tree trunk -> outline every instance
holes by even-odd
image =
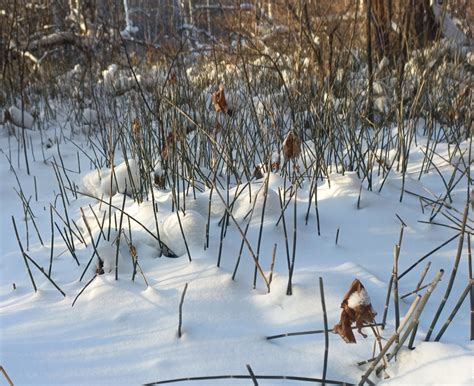
[[[375,29],[375,52],[377,56],[378,60],[380,60],[384,57],[389,57],[391,49],[390,42],[391,18],[391,1],[388,2],[384,0],[372,0],[372,12]]]
[[[388,0],[371,0],[374,41],[374,53],[379,61],[383,57],[397,56],[403,53],[397,52],[398,46],[394,43],[396,39],[395,30],[391,25],[394,21],[399,29],[404,29],[405,50],[423,48],[432,42],[437,36],[438,28],[433,11],[428,0],[400,0],[396,1]],[[397,11],[398,17],[394,17],[394,12],[393,7]]]
[[[368,75],[367,73],[368,81],[368,85],[367,108],[367,117],[370,123],[374,122],[373,121],[373,69],[372,46],[371,30],[372,24],[372,0],[366,0],[366,28],[367,50],[367,59]]]

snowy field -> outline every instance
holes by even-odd
[[[367,339],[355,331],[356,344],[347,344],[338,334],[329,333],[327,371],[324,376],[325,333],[266,340],[268,336],[300,331],[325,330],[319,279],[323,280],[328,329],[340,321],[342,300],[354,279],[359,279],[369,295],[378,323],[382,322],[397,243],[403,229],[398,262],[398,288],[400,320],[415,299],[413,292],[430,261],[420,296],[442,268],[445,272],[422,313],[412,349],[408,348],[409,338],[378,379],[374,371],[369,380],[382,384],[473,384],[473,371],[469,295],[438,342],[434,340],[469,282],[468,239],[474,228],[472,208],[466,217],[464,238],[458,237],[468,199],[469,141],[462,141],[458,149],[445,142],[438,143],[432,166],[423,162],[426,140],[420,129],[411,149],[401,202],[402,176],[392,169],[379,194],[382,178],[374,178],[371,192],[354,172],[332,173],[316,182],[320,236],[314,203],[307,211],[312,189],[311,180],[303,179],[292,186],[279,172],[263,173],[263,178],[242,184],[216,185],[215,189],[190,190],[178,193],[187,208],[178,212],[173,208],[173,191],[153,188],[155,212],[150,195],[139,204],[128,189],[140,180],[134,159],[128,160],[129,168],[116,161],[114,182],[110,170],[91,167],[89,143],[82,134],[74,136],[74,144],[52,127],[42,132],[28,130],[29,176],[19,143],[8,130],[21,137],[21,129],[5,124],[1,129],[0,196],[1,203],[0,292],[0,363],[16,385],[43,385],[142,384],[177,378],[223,375],[249,375],[248,364],[256,376],[273,375],[319,378],[357,384],[369,367],[364,362],[380,352],[372,329],[364,328]],[[450,281],[457,254],[461,258],[450,295],[428,342],[424,340]],[[383,347],[397,330],[393,290],[384,329],[379,328]],[[218,379],[193,382],[204,385],[252,385],[252,379]],[[429,205],[446,195],[446,182],[453,176],[456,183],[450,192],[451,205]],[[300,384],[297,380],[257,379],[261,385]],[[178,258],[161,255],[156,231],[164,243]],[[223,236],[222,219],[232,202],[232,214]],[[23,248],[29,259],[23,257],[14,232],[13,216]],[[182,337],[178,336],[179,310],[182,299]],[[431,214],[440,209],[434,222],[451,226],[428,224]],[[290,270],[292,274],[292,295],[287,295]],[[25,262],[25,258],[37,288],[35,293]],[[280,198],[288,204],[283,219]],[[406,269],[429,254],[404,276]],[[56,288],[41,270],[53,279]]]
[[[217,386],[264,385],[474,385],[474,281],[472,277],[472,241],[474,234],[474,136],[472,88],[474,73],[472,6],[467,0],[402,2],[366,1],[119,1],[109,8],[105,1],[27,1],[2,1],[0,14],[0,385],[134,385],[175,384]]]

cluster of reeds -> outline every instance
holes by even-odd
[[[390,176],[397,173],[401,176],[400,202],[406,194],[418,197],[422,212],[429,211],[429,223],[455,230],[456,234],[419,259],[403,272],[399,273],[399,260],[405,224],[402,219],[399,241],[394,249],[394,262],[381,323],[385,328],[392,298],[396,330],[371,362],[360,383],[369,382],[369,374],[383,368],[409,338],[409,346],[413,346],[422,311],[443,272],[437,273],[430,284],[423,284],[430,266],[426,266],[415,289],[406,295],[399,296],[399,281],[428,257],[457,238],[458,248],[446,291],[424,339],[430,340],[451,291],[459,265],[464,243],[474,231],[468,212],[469,189],[471,185],[472,118],[470,93],[465,84],[466,54],[439,40],[432,48],[414,52],[403,62],[386,59],[373,66],[371,55],[360,50],[355,56],[351,43],[330,54],[327,78],[319,70],[305,67],[301,51],[298,56],[272,51],[251,43],[235,52],[213,47],[208,58],[198,59],[181,50],[155,68],[133,62],[130,44],[124,41],[119,73],[128,80],[110,85],[100,77],[98,64],[63,70],[54,82],[49,78],[40,84],[25,83],[25,62],[19,62],[20,95],[15,87],[0,104],[3,109],[21,102],[22,111],[35,112],[35,129],[41,138],[41,149],[33,147],[35,133],[6,122],[11,131],[7,158],[12,170],[24,167],[29,175],[34,172],[29,163],[41,161],[52,165],[57,185],[57,195],[49,207],[51,235],[49,268],[44,270],[29,254],[32,226],[39,241],[45,245],[31,206],[32,197],[24,192],[19,179],[17,193],[24,212],[25,237],[20,237],[17,220],[12,221],[23,259],[35,292],[37,288],[30,264],[34,265],[61,294],[65,295],[52,277],[56,235],[60,236],[74,264],[83,267],[81,282],[94,262],[97,269],[73,302],[104,269],[98,247],[101,242],[116,243],[115,279],[118,279],[118,259],[121,242],[128,248],[133,266],[133,281],[138,271],[148,284],[139,262],[131,230],[131,222],[158,241],[161,254],[174,257],[174,251],[161,240],[155,189],[168,189],[171,193],[173,210],[177,215],[188,258],[192,258],[180,220],[197,193],[209,192],[209,207],[206,228],[206,247],[209,247],[209,233],[219,232],[219,251],[216,264],[220,266],[229,225],[235,226],[241,245],[233,273],[236,279],[244,249],[249,253],[255,266],[252,283],[256,289],[259,278],[270,293],[278,244],[270,251],[262,247],[270,171],[281,174],[284,184],[278,191],[281,211],[275,225],[281,228],[283,236],[279,249],[285,252],[288,279],[287,294],[291,296],[298,252],[297,210],[302,201],[301,186],[309,186],[305,221],[320,235],[326,230],[320,222],[317,185],[324,181],[331,183],[331,173],[355,172],[362,182],[356,207],[360,208],[363,189],[382,191]],[[89,169],[109,168],[114,179],[114,166],[123,159],[131,176],[129,160],[137,160],[140,177],[136,185],[132,182],[129,197],[124,194],[121,207],[112,203],[112,197],[95,197],[78,189],[75,180],[85,168],[80,158],[89,160]],[[422,148],[424,156],[418,179],[427,173],[437,173],[444,190],[440,195],[422,196],[405,188],[410,153],[422,138],[427,142]],[[147,227],[124,210],[128,198],[137,202],[151,201],[155,226]],[[81,209],[83,228],[69,212],[70,202],[81,196],[93,197],[104,209],[97,212],[92,205]],[[285,334],[286,336],[320,332],[326,334],[323,378],[317,382],[341,384],[326,379],[329,340],[322,279],[320,280],[324,320],[324,330]],[[471,277],[448,318],[434,338],[439,341],[469,292],[473,308]],[[452,191],[468,180],[467,209],[462,213],[453,206]],[[69,143],[77,149],[77,171],[66,167],[61,152],[62,143]],[[235,217],[234,205],[245,191],[253,202],[249,212],[242,221]],[[223,378],[304,380],[299,377],[267,377],[255,375],[249,366],[249,375],[227,376]],[[217,222],[211,221],[213,197],[218,197],[225,210]],[[416,296],[404,319],[400,314],[399,299]],[[78,246],[90,248],[91,254],[87,261],[80,261],[76,253]],[[259,222],[257,242],[252,242],[249,233],[252,221]],[[180,299],[178,336],[182,334],[182,308],[187,285]],[[440,159],[453,170],[448,178],[437,166]],[[440,142],[448,143],[448,158],[438,152]],[[256,204],[262,198],[263,204],[259,218],[254,217]],[[94,236],[87,216],[89,211],[98,230]],[[58,158],[45,155],[55,146]],[[300,37],[308,33],[301,22]],[[309,220],[314,206],[314,222]],[[341,231],[338,227],[336,245]]]

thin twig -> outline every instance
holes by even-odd
[[[457,272],[462,252],[464,240],[464,235],[465,225],[467,220],[467,216],[469,211],[469,202],[466,202],[465,208],[463,216],[463,223],[458,244],[457,252],[448,284],[445,293],[436,313],[432,321],[427,334],[424,341],[429,341],[431,335],[444,307],[449,296],[451,292],[452,288]]]
[[[15,221],[14,216],[12,216],[12,221],[15,233],[21,252],[23,258],[33,287],[35,292],[37,292],[37,287],[30,269],[23,246],[20,240],[17,228]]]
[[[325,344],[324,358],[323,369],[322,380],[323,380],[322,384],[325,385],[325,382],[327,373],[327,369],[329,349],[329,341],[328,326],[328,322],[326,308],[324,292],[323,278],[319,276],[319,284],[320,288],[321,302],[323,313],[324,328]]]
[[[322,329],[318,330],[313,330],[298,332],[293,332],[280,334],[266,337],[267,340],[272,340],[287,337],[297,336],[310,335],[323,333],[328,332],[332,332],[335,330],[331,329]],[[375,324],[371,324],[363,326],[363,328],[369,328],[372,326],[382,326],[382,323],[373,323]],[[357,328],[356,326],[350,328],[354,329],[353,330]]]
[[[184,300],[188,286],[188,283],[186,283],[182,293],[180,302],[179,307],[179,316],[178,333],[178,337],[181,338],[182,334],[182,312]]]

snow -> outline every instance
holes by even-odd
[[[258,189],[255,185],[253,191],[251,192],[247,189],[240,193],[235,204],[233,212],[234,217],[238,219],[244,219],[252,211],[252,222],[260,222],[261,217],[265,203],[265,217],[276,219],[281,214],[279,197],[278,193],[272,189],[269,188],[265,195],[265,188],[262,184]],[[265,200],[265,196],[266,194],[266,203]]]
[[[417,346],[416,350],[404,350],[399,356],[391,372],[395,372],[402,367],[406,373],[392,380],[388,380],[380,383],[384,385],[396,385],[413,383],[413,379],[417,379],[417,384],[422,385],[472,385],[473,379],[473,370],[474,358],[472,350],[455,345],[445,344],[430,342],[431,343],[423,342]]]
[[[348,303],[349,308],[355,309],[360,306],[363,305],[367,305],[371,304],[371,301],[369,296],[365,288],[360,291],[356,291],[352,293],[348,299]]]
[[[376,99],[375,97],[374,104],[375,108],[381,113],[384,114],[388,113],[389,109],[388,103],[388,98],[384,97],[377,97]]]
[[[94,170],[85,173],[81,179],[80,184],[79,184],[82,191],[91,195],[95,197],[100,197],[102,194],[100,187],[101,185],[101,177],[110,174],[109,168],[105,168],[100,170]]]
[[[207,190],[207,191],[196,195],[196,198],[190,197],[186,204],[187,208],[191,209],[201,214],[202,216],[207,217],[209,212],[209,200],[211,199],[210,215],[213,217],[220,217],[224,214],[225,210],[225,205],[216,193],[212,191],[212,197],[211,194],[211,190]]]
[[[119,69],[117,64],[110,64],[106,69],[102,71],[103,84],[107,93],[114,95],[121,95],[133,88],[136,84],[136,79],[132,76],[127,76],[124,71]],[[147,76],[144,83],[148,86],[154,85],[156,81],[154,78],[158,75],[156,71],[151,71],[156,73],[151,76]],[[137,80],[142,84],[142,76],[139,74],[137,74]]]
[[[184,232],[188,248],[202,249],[205,243],[205,233],[206,221],[204,217],[197,212],[188,209],[185,214],[181,213],[179,215],[179,219],[177,213],[172,213],[164,220],[162,228],[163,229],[162,240],[178,257],[186,254],[186,248],[185,241],[183,237]]]
[[[439,1],[432,1],[431,2],[432,9],[436,20],[441,26],[443,36],[452,41],[460,45],[466,44],[468,41],[468,39],[464,33],[458,28],[450,14],[444,10],[442,1],[440,5]]]
[[[125,17],[126,25],[125,29],[121,31],[121,33],[122,37],[126,38],[130,38],[131,36],[139,31],[138,27],[134,26],[132,21],[130,18],[130,11],[127,0],[124,0],[123,3],[124,3]]]
[[[107,68],[107,69],[102,71],[102,75],[105,87],[110,91],[113,90],[114,86],[114,82],[118,67],[116,64],[110,64]]]
[[[100,185],[100,191],[105,194],[109,195],[115,195],[117,192],[132,195],[134,190],[138,189],[140,181],[139,182],[140,176],[138,161],[131,159],[127,161],[124,161],[112,169],[111,169],[109,173],[102,178]]]
[[[323,365],[324,333],[269,341],[265,337],[280,333],[323,329],[324,323],[317,279],[323,277],[328,323],[331,327],[340,319],[340,304],[351,282],[357,277],[368,291],[349,297],[349,306],[371,302],[380,322],[393,263],[393,246],[398,243],[401,224],[397,214],[406,224],[399,257],[401,272],[456,233],[453,229],[420,222],[429,220],[430,210],[421,208],[419,198],[407,193],[400,203],[402,182],[406,190],[436,199],[446,191],[442,179],[432,170],[419,178],[427,138],[419,130],[416,143],[411,146],[406,180],[394,169],[378,193],[382,180],[374,177],[374,187],[371,192],[355,172],[332,173],[317,182],[318,208],[322,234],[318,237],[314,201],[306,222],[310,183],[302,180],[284,215],[291,257],[294,228],[297,234],[292,296],[287,296],[288,264],[283,221],[278,222],[281,213],[279,191],[289,200],[291,185],[280,173],[263,173],[263,178],[226,189],[226,184],[181,192],[153,189],[156,209],[148,196],[138,203],[133,196],[141,188],[140,161],[130,156],[127,162],[117,158],[113,179],[111,168],[91,166],[87,171],[88,159],[75,145],[86,152],[91,150],[87,137],[75,137],[75,144],[54,136],[56,127],[44,128],[44,137],[57,139],[68,176],[86,196],[79,194],[77,199],[67,190],[69,219],[78,225],[72,230],[83,235],[87,247],[75,237],[75,253],[81,265],[77,265],[56,228],[54,235],[52,277],[66,294],[64,298],[34,266],[30,266],[39,290],[34,293],[12,229],[11,216],[15,218],[23,245],[29,244],[27,253],[47,271],[51,255],[49,207],[53,203],[65,221],[60,192],[52,166],[53,156],[59,160],[58,147],[43,148],[46,160],[30,160],[30,176],[22,160],[12,164],[33,212],[45,246],[39,240],[14,189],[18,190],[17,179],[4,155],[22,150],[16,141],[1,136],[0,189],[2,239],[0,245],[0,362],[16,385],[140,384],[172,378],[226,374],[246,374],[245,364],[250,364],[255,373],[321,377]],[[387,369],[390,379],[370,378],[382,384],[472,384],[473,345],[469,340],[470,316],[469,302],[465,302],[440,342],[422,342],[448,283],[446,274],[425,308],[418,330],[414,351],[404,348]],[[365,368],[356,363],[371,358],[375,338],[367,328],[368,337],[349,347],[338,335],[329,335],[328,378],[357,384]],[[432,263],[426,282],[442,267],[449,273],[458,247],[455,241],[440,249],[399,281],[400,296],[413,290],[428,259]],[[270,294],[259,274],[253,288],[254,260],[235,223],[231,221],[221,245],[220,237],[225,206],[217,191],[232,204],[232,214],[245,235],[267,278],[270,274],[274,244],[278,244]],[[467,246],[465,242],[459,272],[435,333],[450,313],[468,278]],[[446,180],[456,168],[446,161],[456,146],[440,141],[433,160]],[[96,251],[104,262],[104,274],[94,278],[97,258],[80,212],[81,207],[95,242],[101,233],[96,217],[106,225]],[[466,201],[466,177],[456,173],[460,181],[452,191],[452,207],[462,212]],[[185,283],[189,285],[183,305],[183,338],[177,338],[178,308]],[[396,329],[392,302],[383,336],[387,340]],[[179,258],[161,257],[158,230],[163,241]],[[130,238],[140,265],[132,282],[134,266],[126,236]],[[220,385],[249,385],[247,379],[199,384]],[[400,299],[400,315],[404,316],[414,297]],[[43,146],[39,131],[30,133],[35,150]],[[304,143],[301,157],[310,157],[311,142]],[[124,199],[123,232],[119,235],[120,210]],[[192,261],[188,260],[181,227],[186,237]],[[91,283],[71,308],[71,304],[90,279]],[[66,231],[63,221],[54,213],[59,230]],[[469,150],[469,141],[460,143],[460,153]],[[118,239],[118,280],[114,280]],[[232,277],[239,254],[241,258],[234,281]],[[80,278],[90,258],[94,257],[81,282]],[[269,385],[287,385],[291,382],[260,382]],[[209,220],[209,246],[205,245]],[[96,198],[112,203],[112,209]],[[257,252],[260,228],[263,236]],[[38,200],[34,198],[36,176]],[[77,156],[83,168],[78,171]],[[266,194],[265,214],[261,218]],[[272,160],[281,158],[275,151]],[[338,244],[334,238],[339,228]],[[177,212],[177,197],[181,204]]]
[[[103,268],[106,273],[110,273],[115,270],[116,264],[116,249],[112,246],[103,246],[98,248],[98,254],[104,263]],[[124,257],[122,255],[119,250],[118,259],[119,262],[118,265],[121,268],[125,261]],[[95,272],[95,267],[93,267],[93,268]]]
[[[97,111],[88,107],[84,109],[82,114],[83,122],[87,125],[92,125],[97,123],[98,121],[98,115]]]
[[[28,112],[26,110],[22,110],[15,106],[8,107],[8,111],[10,115],[10,121],[16,126],[22,128],[28,129],[32,129],[33,128],[34,120],[33,116]]]
[[[140,186],[140,172],[138,163],[135,159],[131,159],[122,162],[113,168],[113,175],[112,173],[112,169],[106,168],[91,171],[84,174],[81,179],[80,186],[84,192],[93,196],[99,198],[103,195],[112,196],[118,193],[124,193],[131,196]]]

